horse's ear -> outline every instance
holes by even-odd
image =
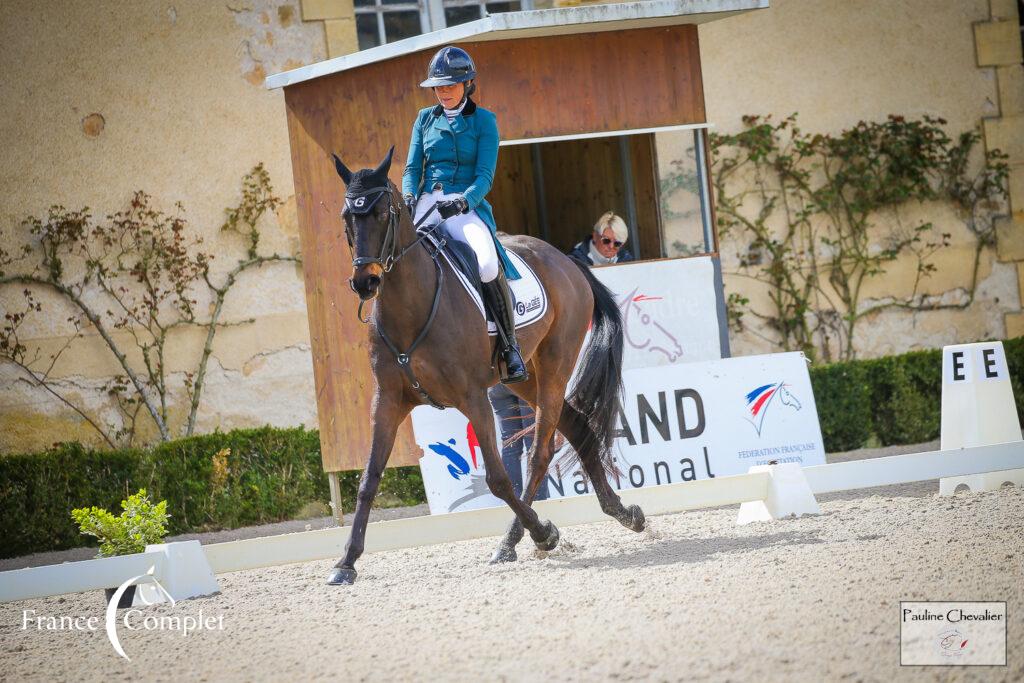
[[[381,163],[374,171],[374,175],[387,175],[391,164],[394,150],[394,146],[392,145],[383,161]]]
[[[345,184],[348,185],[352,178],[352,172],[346,167],[337,154],[332,154],[337,172]]]

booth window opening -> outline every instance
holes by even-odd
[[[500,230],[538,237],[567,252],[581,244],[587,245],[598,218],[610,210],[622,218],[629,232],[622,249],[637,260],[700,256],[717,251],[706,168],[704,130],[689,128],[678,130],[595,136],[544,141],[510,141],[501,148],[495,182],[489,195]]]

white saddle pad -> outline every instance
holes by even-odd
[[[548,298],[545,290],[535,272],[521,257],[510,250],[506,250],[510,260],[522,277],[517,280],[508,280],[514,300],[516,330],[537,321],[545,314],[548,307]],[[479,310],[481,316],[485,317],[484,305],[479,293],[459,270],[449,260],[449,264],[463,287],[467,291]],[[488,321],[488,333],[495,336],[498,332],[493,322]],[[447,261],[447,256],[441,252]]]

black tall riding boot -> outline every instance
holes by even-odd
[[[515,337],[514,313],[511,293],[503,270],[499,269],[499,273],[496,279],[483,285],[486,302],[493,315],[498,333],[502,361],[501,382],[505,384],[519,383],[530,378]]]

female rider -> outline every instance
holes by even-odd
[[[477,106],[470,97],[475,89],[476,68],[468,53],[457,47],[447,46],[438,51],[429,64],[427,78],[419,85],[433,89],[439,105],[421,109],[414,124],[402,185],[405,202],[417,221],[436,206],[436,210],[421,227],[432,226],[443,220],[451,237],[470,246],[477,257],[485,301],[494,318],[502,348],[502,383],[525,382],[528,374],[516,340],[512,300],[505,274],[513,280],[520,277],[497,238],[493,212],[484,197],[492,185],[497,160],[499,137],[495,114]]]

